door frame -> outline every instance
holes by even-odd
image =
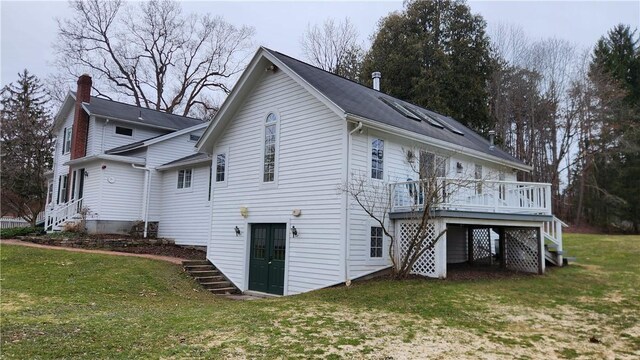
[[[289,294],[288,288],[289,276],[290,243],[291,237],[290,235],[291,221],[290,217],[264,216],[252,216],[251,219],[244,222],[244,240],[245,244],[244,255],[245,260],[244,269],[244,276],[242,288],[242,291],[248,291],[249,282],[250,259],[252,224],[285,224],[286,230],[286,239],[285,243],[286,245],[284,271],[284,278],[283,297]]]

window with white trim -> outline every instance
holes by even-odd
[[[201,136],[196,134],[190,134],[189,139],[189,141],[195,142],[199,141],[199,140]]]
[[[58,181],[59,179],[58,186],[58,191],[57,204],[69,202],[68,201],[68,175],[66,174],[64,175],[60,175]]]
[[[226,153],[221,153],[216,155],[216,172],[215,181],[218,182],[222,182],[226,181]]]
[[[475,163],[474,179],[477,180],[476,183],[475,190],[477,195],[482,194],[483,189],[482,185],[482,176],[483,170],[482,165],[476,164]]]
[[[115,129],[115,133],[119,135],[132,137],[133,135],[133,129],[131,128],[116,126]]]
[[[185,169],[183,170],[179,170],[178,173],[177,188],[179,189],[183,189],[190,188],[192,184],[192,169]]]
[[[382,180],[384,175],[384,165],[383,161],[384,157],[384,140],[375,138],[371,143],[371,178],[376,179]]]
[[[62,153],[65,154],[69,153],[71,149],[72,130],[72,126],[64,129],[63,140],[63,144]]]
[[[382,227],[374,226],[371,227],[370,242],[370,258],[382,258],[383,254],[383,232]]]
[[[277,126],[278,117],[273,113],[271,113],[266,117],[265,124],[264,140],[263,175],[263,182],[274,182],[275,180],[276,154]]]
[[[51,181],[48,183],[47,200],[46,204],[51,204],[53,200],[53,190],[54,186],[53,181]]]

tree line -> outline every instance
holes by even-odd
[[[510,153],[534,167],[532,172],[519,174],[519,179],[552,183],[554,214],[578,226],[593,226],[611,231],[640,232],[640,154],[640,54],[638,33],[625,24],[618,25],[602,36],[593,49],[585,51],[562,39],[531,40],[518,28],[500,25],[490,34],[483,17],[472,13],[465,1],[438,0],[434,1],[406,1],[402,10],[391,13],[380,20],[369,44],[360,43],[358,31],[348,18],[342,20],[328,19],[322,24],[309,25],[300,40],[301,51],[311,64],[371,87],[371,71],[382,71],[381,87],[384,92],[455,118],[483,135],[495,129],[497,143]],[[60,102],[79,74],[89,72],[94,78],[94,94],[158,110],[210,119],[217,110],[216,94],[227,95],[235,78],[244,68],[252,51],[253,27],[230,24],[220,17],[207,14],[184,14],[179,3],[168,0],[137,2],[87,0],[70,2],[70,16],[58,20],[58,38],[54,44],[57,73],[44,83],[24,71],[18,81],[3,88],[2,109],[2,208],[25,214],[35,211],[10,207],[8,194],[32,193],[16,202],[34,203],[33,192],[41,199],[47,195],[43,184],[25,186],[19,178],[42,179],[24,173],[29,166],[47,166],[51,161],[51,151],[25,150],[25,143],[51,150],[50,119],[47,103]],[[40,129],[37,140],[20,141],[21,132],[31,129],[29,121]]]

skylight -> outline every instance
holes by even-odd
[[[437,120],[425,111],[423,110],[419,110],[419,112],[425,116],[438,122],[442,126],[446,128],[450,131],[454,133],[459,135],[464,136],[464,133],[459,130],[445,121]]]
[[[421,118],[411,111],[407,109],[407,108],[395,101],[391,99],[380,97],[379,99],[386,104],[401,114],[409,118],[420,122]]]
[[[413,107],[399,103],[393,99],[384,97],[379,97],[379,99],[387,105],[392,108],[399,113],[413,120],[420,121],[424,121],[435,127],[442,129],[446,128],[448,130],[454,133],[459,135],[464,136],[464,133],[459,130],[445,121],[437,119],[435,117],[424,110],[417,107]]]

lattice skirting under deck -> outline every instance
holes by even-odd
[[[443,241],[438,241],[436,245],[425,251],[423,255],[414,264],[411,273],[423,276],[432,277],[439,277],[443,276],[440,264],[438,263],[442,258],[441,252],[445,251],[444,257],[446,260],[446,247],[443,246]],[[399,241],[399,253],[403,259],[408,251],[413,237],[419,229],[419,223],[414,221],[401,221],[398,225],[398,231],[397,238]],[[429,223],[424,231],[425,240],[422,244],[429,244],[436,240],[437,235],[434,223]],[[412,253],[420,250],[413,248]]]
[[[491,231],[490,228],[476,228],[471,230],[472,240],[471,238],[473,248],[472,251],[473,259],[472,259],[474,263],[481,263],[490,264],[492,261],[492,256],[493,252],[491,246],[492,244],[490,236]]]
[[[533,228],[523,228],[519,229],[505,228],[505,237],[506,267],[513,270],[535,273],[539,273],[540,259],[540,248],[537,229]]]

